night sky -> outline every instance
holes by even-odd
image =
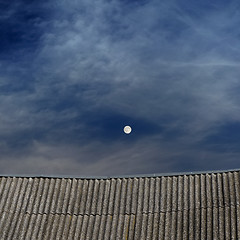
[[[137,0],[51,0],[45,1],[35,0],[0,0],[0,174],[66,175],[99,176],[218,170],[240,168],[240,1],[226,0],[211,1],[169,0]],[[127,124],[133,128],[131,134],[124,134],[123,129]]]

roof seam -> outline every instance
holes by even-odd
[[[240,207],[240,204],[229,204],[231,205],[217,206],[209,207],[191,208],[185,208],[181,210],[177,210],[163,211],[161,210],[157,212],[146,212],[132,213],[128,213],[110,214],[92,214],[86,213],[82,214],[78,214],[72,213],[74,214],[66,213],[53,212],[45,213],[41,213],[31,212],[25,211],[27,212],[22,212],[23,213],[30,215],[49,215],[47,214],[56,215],[62,215],[67,216],[65,215],[74,216],[113,216],[118,216],[122,215],[127,216],[136,216],[140,214],[146,214],[144,215],[152,214],[171,213],[176,212],[174,213],[181,212],[194,210],[211,209],[222,209],[230,207]],[[20,212],[22,211],[18,212],[8,211],[5,210],[1,212],[14,214],[15,213],[22,213]]]

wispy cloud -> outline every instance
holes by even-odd
[[[0,158],[4,171],[19,172],[73,173],[80,172],[99,175],[125,173],[173,171],[188,169],[202,169],[209,159],[213,159],[210,168],[218,168],[216,160],[227,156],[231,159],[236,159],[236,153],[227,152],[221,157],[218,152],[208,148],[203,144],[211,135],[221,134],[220,128],[226,124],[240,121],[238,94],[240,66],[238,2],[234,1],[218,4],[203,2],[195,3],[172,1],[125,2],[117,1],[51,1],[47,4],[34,3],[28,5],[21,1],[17,1],[7,9],[0,19],[10,30],[4,28],[5,40],[0,57],[0,144],[2,151]],[[132,122],[133,132],[128,140],[122,136],[122,125]],[[185,159],[195,159],[189,164]],[[10,167],[8,163],[19,162]],[[41,6],[38,12],[35,4]],[[223,168],[227,167],[221,159]],[[20,162],[26,163],[24,169]],[[202,164],[198,163],[199,159],[203,159]]]

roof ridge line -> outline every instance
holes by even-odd
[[[121,175],[103,176],[90,176],[70,175],[63,175],[39,174],[33,175],[35,174],[1,174],[0,172],[0,177],[17,177],[36,178],[69,178],[74,179],[72,178],[81,179],[89,179],[87,180],[94,179],[99,179],[128,178],[132,178],[151,177],[173,176],[192,175],[208,174],[213,173],[223,173],[240,171],[240,167],[236,169],[216,170],[199,171],[181,172],[160,173],[144,174]]]

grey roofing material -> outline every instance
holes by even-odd
[[[0,239],[55,239],[112,239],[190,239],[240,239],[240,170],[226,172],[204,173],[164,176],[121,177],[115,178],[95,179],[44,177],[10,177],[4,176],[0,177]]]

